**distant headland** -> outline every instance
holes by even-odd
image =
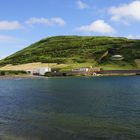
[[[76,69],[88,68],[90,70],[94,68],[100,68],[104,70],[140,70],[140,40],[135,40],[119,37],[97,36],[55,36],[53,37],[45,38],[19,51],[4,59],[0,60],[0,71],[31,71],[41,68],[50,68],[54,70],[52,71],[67,72],[72,71]]]

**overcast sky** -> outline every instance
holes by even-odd
[[[131,38],[140,38],[140,1],[138,0],[78,0],[1,0],[0,3],[0,58],[5,57],[41,39],[49,36],[64,35],[98,35],[103,36],[101,35],[112,36],[121,36]]]

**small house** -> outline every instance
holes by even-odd
[[[76,72],[88,72],[89,70],[89,68],[76,68],[78,69],[74,69],[71,71]]]
[[[33,70],[32,74],[34,75],[38,75],[43,76],[48,72],[51,72],[51,68],[47,67],[43,67],[45,68],[40,68]]]
[[[42,76],[46,74],[44,73],[51,72],[51,68],[47,67],[44,68],[40,68],[38,69],[39,73],[39,75],[43,75]]]

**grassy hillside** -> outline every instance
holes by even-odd
[[[50,38],[43,39],[16,53],[0,61],[0,66],[5,66],[3,65],[11,64],[15,65],[22,64],[38,62],[47,63],[69,64],[85,64],[87,63],[99,66],[110,65],[126,66],[131,67],[136,67],[136,61],[134,60],[139,60],[140,58],[140,40],[131,40],[124,38],[106,37],[84,36],[57,36],[55,37],[48,37]],[[124,59],[123,61],[114,61],[110,59],[112,55],[114,55],[117,54],[123,55]]]

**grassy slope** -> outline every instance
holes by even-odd
[[[38,62],[47,63],[51,63],[66,64],[65,70],[66,69],[70,69],[74,67],[89,66],[93,65],[100,66],[105,67],[103,68],[109,69],[111,66],[111,69],[122,69],[120,68],[128,69],[132,69],[136,67],[135,59],[140,59],[140,41],[138,40],[129,40],[125,38],[102,37],[84,36],[55,36],[57,37],[52,37],[44,39],[10,56],[5,59],[0,61],[0,65],[3,66],[9,64],[17,65],[22,64]],[[113,54],[119,54],[123,55],[125,59],[122,61],[115,62],[110,59]],[[100,59],[107,50],[109,52],[108,55],[101,60]]]

